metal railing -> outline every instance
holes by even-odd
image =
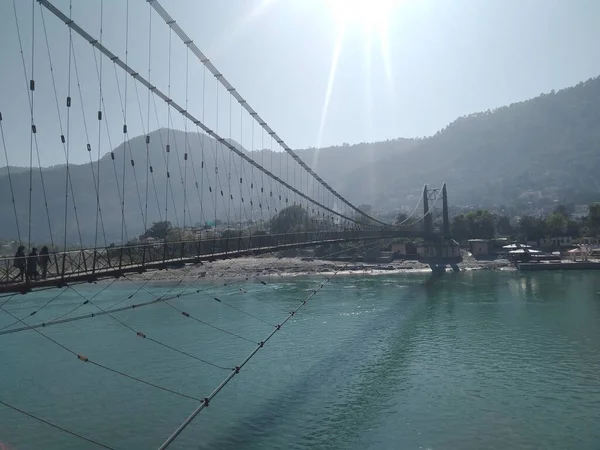
[[[91,281],[101,278],[118,277],[126,273],[141,272],[151,269],[160,269],[168,266],[210,260],[252,255],[291,248],[366,239],[394,238],[400,235],[406,236],[407,231],[389,230],[342,230],[332,231],[301,232],[280,234],[255,234],[173,242],[160,242],[87,249],[50,253],[46,269],[46,278],[40,277],[44,267],[37,264],[38,277],[34,277],[26,272],[21,281],[19,268],[15,266],[15,257],[0,258],[0,286],[4,292],[26,290],[32,287],[44,286],[59,286],[72,281]],[[29,256],[22,257],[26,267]]]

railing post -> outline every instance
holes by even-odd
[[[93,251],[92,269],[92,275],[94,275],[95,274],[97,258],[97,251],[95,247]]]
[[[84,271],[87,272],[87,261],[86,259],[85,250],[81,249],[80,251],[82,259],[83,259]]]
[[[54,260],[54,264],[56,268],[56,275],[57,277],[60,276],[59,272],[59,267],[58,258],[56,252],[53,253]]]
[[[64,281],[65,275],[66,257],[66,253],[64,250],[62,253],[62,269],[60,275],[61,279],[63,279]]]
[[[122,267],[123,249],[123,248],[122,244],[119,248],[119,267],[118,265],[119,271]]]
[[[112,268],[113,265],[111,261],[111,247],[107,247],[106,249],[106,253],[107,263],[109,268]]]

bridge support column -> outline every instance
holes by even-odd
[[[451,235],[450,234],[450,227],[448,207],[447,190],[446,183],[444,183],[442,189],[443,211],[443,224],[442,228],[443,234],[444,239],[450,239]]]
[[[433,218],[430,212],[429,208],[429,204],[428,189],[426,184],[423,190],[423,197],[424,219],[424,228],[425,236],[428,237],[432,235],[433,229]]]

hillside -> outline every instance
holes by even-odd
[[[29,171],[29,168],[14,166],[3,166],[5,167],[0,167],[0,177],[7,175],[10,170],[11,175],[27,172]]]
[[[426,182],[433,185],[446,181],[449,186],[451,203],[474,206],[511,205],[524,208],[529,202],[541,206],[555,201],[585,203],[600,199],[600,126],[600,78],[594,78],[576,86],[496,109],[459,118],[432,137],[422,140],[409,152],[398,153],[375,163],[368,171],[376,176],[369,177],[365,170],[357,170],[342,189],[352,199],[389,208],[400,203],[406,192]],[[366,177],[371,189],[366,192],[361,185],[352,181]]]
[[[106,233],[107,243],[121,241],[121,212],[120,197],[125,179],[125,237],[132,238],[142,233],[144,229],[142,217],[146,214],[146,183],[148,187],[147,224],[167,218],[176,226],[184,225],[184,183],[187,187],[187,201],[185,223],[189,225],[215,219],[214,199],[217,194],[217,218],[233,223],[250,219],[259,220],[264,217],[257,205],[265,203],[264,214],[268,217],[267,202],[274,208],[278,207],[268,196],[271,189],[275,198],[279,193],[277,186],[265,175],[224,148],[220,150],[213,138],[195,133],[188,133],[189,156],[186,173],[183,155],[186,147],[186,136],[183,131],[173,130],[170,137],[169,173],[171,182],[167,191],[167,174],[166,157],[167,129],[161,129],[150,133],[149,153],[153,174],[146,170],[146,145],[144,136],[133,137],[125,146],[121,145],[114,150],[114,162],[109,153],[100,159],[100,200],[103,221],[99,225],[100,243],[104,243],[102,224]],[[64,226],[66,169],[63,165],[43,169],[43,186],[38,167],[33,170],[32,240],[50,242],[50,228],[55,241],[62,242]],[[300,150],[301,158],[314,165],[319,173],[337,187],[342,184],[345,178],[360,167],[374,163],[377,155],[384,157],[397,152],[399,148],[410,148],[413,140],[398,140],[385,143],[335,147],[319,150]],[[96,232],[96,190],[94,180],[98,172],[98,163],[70,166],[72,189],[68,191],[69,201],[67,210],[67,238],[72,244],[79,241],[78,228],[85,246],[94,244]],[[286,164],[292,161],[286,153],[264,150],[251,153],[244,150],[247,154],[283,179],[299,187],[302,179],[306,187],[306,178],[301,178],[299,171],[286,170]],[[29,170],[24,168],[10,168],[21,232],[27,232],[29,212]],[[0,172],[0,191],[7,194],[0,197],[0,238],[13,238],[17,236],[8,177]],[[221,197],[226,198],[233,196],[231,207],[226,210]],[[254,213],[247,205],[252,198],[254,205]],[[77,208],[77,215],[73,206],[73,197]],[[131,166],[130,160],[135,160],[135,168]],[[244,208],[239,200],[245,198]],[[249,189],[249,180],[255,188]],[[123,163],[126,175],[123,179]],[[240,188],[239,178],[244,180]],[[49,211],[46,215],[46,201]]]
[[[381,211],[415,205],[424,183],[434,186],[447,181],[451,205],[487,206],[502,205],[524,208],[565,202],[586,203],[600,199],[600,126],[600,78],[595,78],[576,86],[496,109],[459,118],[433,136],[425,139],[403,139],[317,149],[298,150],[298,154],[329,183],[356,204],[369,203]],[[188,136],[190,157],[187,172],[188,212],[185,219],[188,224],[215,218],[210,188],[228,197],[228,175],[232,180],[245,179],[241,193],[238,182],[232,182],[232,211],[216,211],[220,219],[239,220],[239,197],[259,199],[257,188],[249,192],[246,182],[253,176],[257,187],[263,184],[270,189],[269,182],[238,157],[229,158],[229,151],[216,151],[214,139],[191,132]],[[144,136],[138,136],[114,150],[115,162],[106,154],[100,161],[100,199],[108,242],[118,242],[121,232],[121,213],[118,185],[121,190],[123,159],[126,165],[125,194],[127,234],[130,238],[144,231],[141,215],[145,211],[146,147]],[[32,236],[37,240],[49,240],[49,228],[44,206],[46,199],[50,213],[50,224],[56,240],[63,234],[65,200],[65,166],[44,169],[45,201],[38,171],[34,170]],[[93,179],[98,163],[70,167],[83,241],[89,245],[95,236],[96,196]],[[167,140],[167,129],[152,132],[149,151],[154,173],[148,180],[148,223],[160,219],[157,202],[164,217],[167,174],[164,148]],[[174,224],[183,222],[183,193],[185,132],[173,131],[171,135],[169,217]],[[0,169],[0,207],[0,238],[12,238],[17,236],[6,168]],[[22,231],[27,228],[29,176],[27,169],[11,168],[16,204]],[[264,150],[251,153],[252,157],[292,184],[300,184],[299,174],[278,172],[290,158],[285,154]],[[78,241],[74,210],[69,206],[67,233],[72,242]],[[135,160],[135,174],[129,162]],[[245,211],[240,219],[249,218]],[[217,165],[220,176],[214,174]]]

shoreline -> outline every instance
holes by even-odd
[[[245,257],[227,260],[222,260],[200,264],[130,275],[129,279],[143,281],[150,279],[154,281],[178,281],[183,278],[190,281],[204,278],[208,280],[218,278],[234,279],[255,278],[261,277],[270,278],[274,277],[283,278],[318,275],[328,276],[336,272],[340,275],[377,275],[401,273],[431,273],[432,271],[428,264],[415,260],[399,260],[383,263],[361,262],[348,263],[343,261],[333,261],[314,258],[264,256],[266,257]],[[475,271],[480,270],[511,271],[516,270],[508,260],[485,260],[479,261],[467,255],[458,265],[459,271]],[[447,267],[446,271],[452,271],[451,267]]]

